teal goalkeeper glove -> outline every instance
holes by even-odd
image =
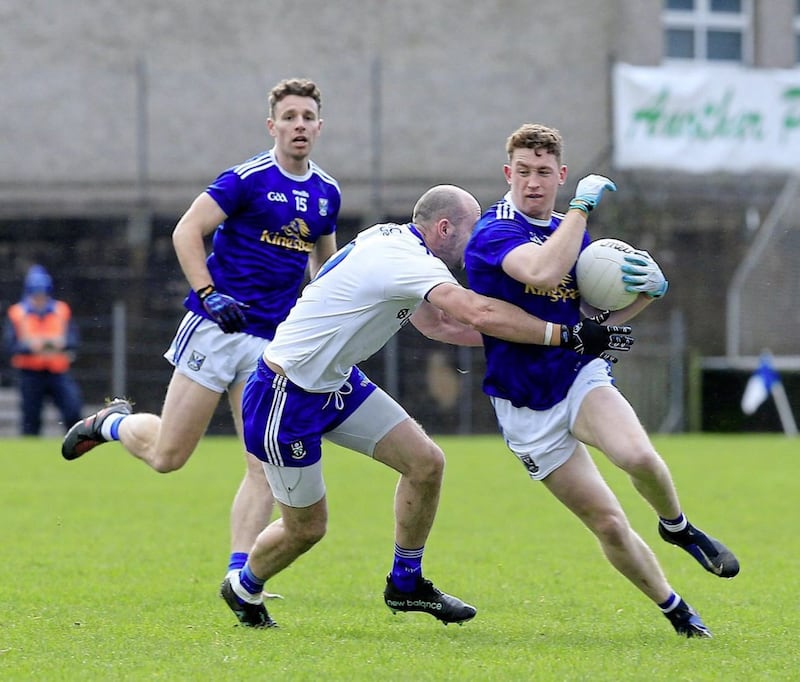
[[[582,178],[577,185],[575,196],[569,203],[569,209],[578,209],[583,211],[587,214],[597,206],[602,196],[604,190],[616,191],[616,186],[614,182],[604,176],[593,174]]]
[[[622,280],[626,285],[624,290],[634,293],[644,293],[651,298],[657,299],[663,297],[668,289],[668,282],[660,268],[648,252],[641,250],[637,250],[632,254],[625,255],[626,264],[620,267],[623,274]]]

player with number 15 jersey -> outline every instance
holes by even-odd
[[[247,305],[246,314],[247,324],[242,331],[263,338],[272,339],[277,324],[284,319],[296,300],[304,275],[309,254],[320,236],[334,233],[341,202],[340,190],[336,181],[310,159],[307,172],[302,176],[291,175],[275,161],[274,150],[270,150],[222,173],[206,190],[228,217],[215,231],[207,265],[217,290]],[[184,303],[190,311],[211,320],[197,294],[191,290]]]

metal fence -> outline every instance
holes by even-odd
[[[429,340],[409,326],[401,330],[383,349],[360,365],[371,378],[402,404],[430,433],[491,433],[497,430],[494,415],[488,399],[482,392],[481,385],[485,365],[482,349],[452,346]],[[117,302],[106,317],[83,320],[102,332],[83,349],[93,359],[76,367],[76,375],[95,402],[99,395],[129,395],[135,400],[139,409],[158,412],[172,369],[163,356],[178,320],[129,319],[124,302]],[[682,431],[685,426],[685,395],[684,383],[686,348],[682,317],[679,313],[663,319],[655,308],[644,313],[635,324],[636,343],[632,351],[621,356],[613,369],[617,385],[636,410],[643,424],[651,431]],[[233,433],[227,405],[223,400],[211,427],[213,433]]]

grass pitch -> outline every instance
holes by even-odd
[[[425,614],[391,614],[381,601],[384,577],[391,565],[393,472],[358,455],[326,445],[325,456],[330,513],[327,538],[267,585],[286,599],[268,604],[281,629],[258,631],[240,628],[216,592],[227,565],[229,504],[244,467],[232,438],[206,438],[184,470],[162,477],[127,455],[118,444],[105,445],[75,463],[62,461],[56,439],[5,440],[0,443],[0,508],[2,551],[0,590],[0,680],[376,680],[798,680],[797,649],[800,546],[796,530],[800,484],[799,441],[779,436],[662,436],[655,441],[671,468],[687,514],[698,525],[724,541],[738,554],[743,570],[735,580],[720,580],[702,570],[687,554],[658,540],[655,517],[622,474],[597,455],[596,460],[619,496],[635,528],[655,550],[674,588],[696,607],[714,633],[714,640],[682,640],[653,605],[606,564],[592,535],[537,484],[531,482],[497,436],[437,438],[449,457],[439,515],[426,549],[424,571],[438,586],[478,606],[478,616],[464,627],[444,626]]]

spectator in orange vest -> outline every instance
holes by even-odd
[[[53,280],[42,265],[33,265],[26,275],[22,300],[8,308],[5,330],[6,348],[18,376],[22,416],[21,435],[39,436],[41,431],[44,400],[49,396],[61,414],[65,430],[81,419],[82,403],[79,387],[69,371],[78,343],[78,331],[67,303],[53,298]]]

